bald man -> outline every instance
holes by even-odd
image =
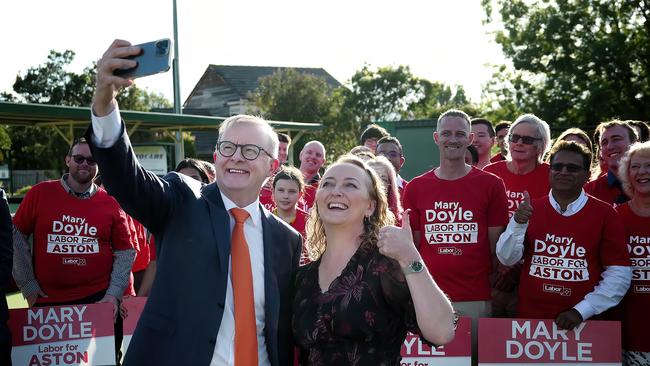
[[[326,160],[326,153],[324,145],[320,142],[313,139],[305,144],[299,155],[300,164],[299,168],[303,175],[306,183],[305,190],[303,197],[305,211],[311,208],[315,197],[315,193],[321,178],[319,172]]]

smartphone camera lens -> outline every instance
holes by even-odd
[[[156,55],[158,56],[162,56],[168,54],[169,45],[169,41],[167,40],[161,40],[156,42]]]

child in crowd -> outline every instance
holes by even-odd
[[[290,225],[305,237],[305,226],[307,217],[307,213],[298,207],[298,201],[302,196],[305,184],[302,173],[296,167],[282,166],[275,175],[273,179],[273,191],[272,196],[275,206],[272,211],[277,216]],[[301,256],[300,265],[308,264],[307,254],[303,245],[303,252]]]

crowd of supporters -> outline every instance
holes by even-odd
[[[517,317],[554,319],[560,328],[571,329],[586,319],[622,320],[624,357],[628,365],[649,364],[650,339],[644,335],[650,324],[650,263],[650,148],[648,124],[640,121],[607,121],[598,125],[592,136],[578,128],[569,128],[552,141],[549,124],[530,113],[495,124],[484,118],[472,118],[462,111],[450,110],[440,116],[433,136],[440,152],[440,165],[407,181],[399,173],[406,159],[401,141],[379,125],[369,125],[360,133],[359,145],[350,151],[375,171],[397,225],[409,223],[414,242],[433,278],[450,299],[458,315],[472,317],[474,328],[479,317]],[[86,140],[74,143],[65,159],[70,171],[57,180],[37,184],[27,195],[13,219],[14,262],[12,275],[30,306],[107,302],[114,304],[116,321],[119,317],[119,301],[125,296],[148,296],[156,273],[156,241],[147,228],[126,214],[104,190]],[[278,133],[280,166],[261,189],[259,202],[306,238],[306,227],[327,158],[327,146],[316,140],[306,142],[299,153],[297,167],[289,166],[287,156],[292,152],[290,135]],[[190,184],[210,184],[216,179],[213,163],[187,157],[174,169]],[[304,245],[300,265],[310,262],[310,254]],[[82,247],[68,245],[83,242]]]

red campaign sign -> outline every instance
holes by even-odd
[[[621,329],[620,322],[606,321],[585,321],[570,331],[559,329],[553,320],[512,319],[480,318],[479,323],[479,364],[483,365],[496,364],[569,364],[582,364],[583,363],[621,365]]]
[[[103,365],[115,363],[114,329],[111,303],[94,304],[14,309],[10,310],[10,319],[8,323],[11,330],[13,347],[12,352],[12,361],[14,365],[27,365],[31,366],[50,365]]]
[[[471,318],[463,317],[459,319],[454,339],[449,344],[433,348],[421,341],[418,336],[408,333],[401,349],[401,355],[402,357],[401,366],[425,366],[430,365],[471,366]]]

